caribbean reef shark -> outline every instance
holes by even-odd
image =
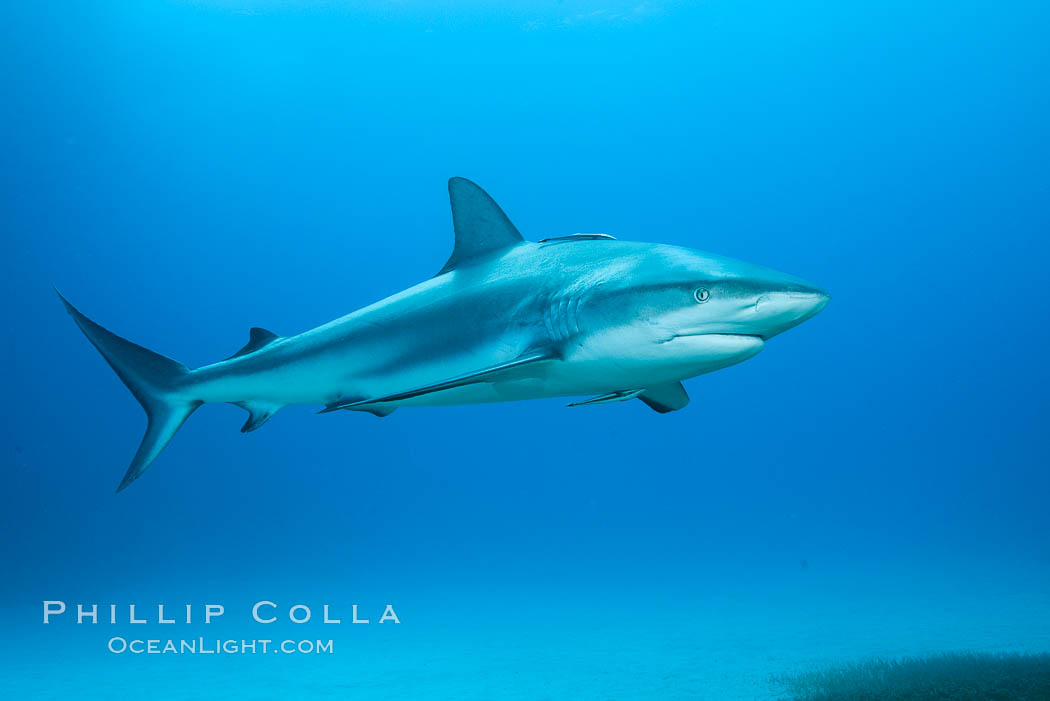
[[[659,413],[682,409],[690,400],[680,381],[738,363],[759,353],[770,338],[816,315],[829,301],[828,293],[798,278],[742,262],[671,245],[620,241],[604,234],[577,234],[527,242],[492,198],[469,179],[453,178],[448,182],[455,240],[451,256],[435,277],[320,327],[287,338],[253,327],[247,344],[230,358],[194,370],[115,335],[86,317],[61,298],[76,323],[142,405],[148,417],[147,431],[117,491],[125,489],[151,465],[191,413],[205,402],[233,403],[250,413],[242,432],[257,430],[281,408],[293,404],[323,404],[322,413],[347,410],[386,416],[399,407],[467,404],[551,397],[590,397],[569,406],[611,403],[637,398]]]

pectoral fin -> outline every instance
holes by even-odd
[[[638,398],[654,410],[660,413],[666,413],[684,408],[690,401],[685,389],[680,382],[673,382],[648,388],[638,395]]]
[[[478,371],[461,375],[439,382],[423,386],[410,390],[378,397],[362,399],[339,400],[327,406],[318,413],[325,413],[342,409],[352,409],[366,405],[391,403],[423,395],[478,383],[489,383],[504,380],[514,379],[519,375],[524,376],[523,371],[533,365],[557,358],[553,352],[542,351],[522,356],[514,360],[482,369]]]

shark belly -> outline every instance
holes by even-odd
[[[540,365],[532,376],[500,382],[478,383],[423,395],[396,402],[390,406],[442,406],[464,404],[489,403],[545,398],[597,395],[659,386],[712,372],[746,360],[761,351],[764,345],[761,339],[751,336],[713,334],[701,336],[684,336],[639,352],[608,353],[603,349],[581,344],[565,358]],[[473,365],[487,362],[486,358],[478,358]]]

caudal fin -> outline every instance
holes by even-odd
[[[190,370],[178,362],[146,349],[116,335],[87,318],[59,294],[61,300],[78,326],[141,404],[147,415],[148,426],[138,450],[116,491],[123,490],[142,474],[158,456],[187,418],[203,402],[185,397],[185,391]]]

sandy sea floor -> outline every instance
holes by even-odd
[[[133,694],[159,699],[299,699],[328,698],[381,699],[777,699],[771,676],[871,656],[909,655],[952,650],[1033,651],[1050,649],[1050,598],[1036,573],[989,573],[986,577],[946,578],[911,576],[906,571],[861,585],[807,571],[790,581],[754,580],[749,587],[709,583],[694,596],[639,598],[621,601],[565,598],[556,606],[524,592],[504,600],[488,591],[488,598],[469,601],[459,596],[403,604],[401,625],[271,626],[234,624],[187,628],[145,626],[132,632],[143,637],[261,637],[333,638],[335,651],[332,655],[112,655],[104,649],[110,635],[126,633],[127,627],[51,626],[24,623],[7,630],[0,682],[11,699],[100,699]],[[5,618],[38,618],[27,611],[6,611]]]

